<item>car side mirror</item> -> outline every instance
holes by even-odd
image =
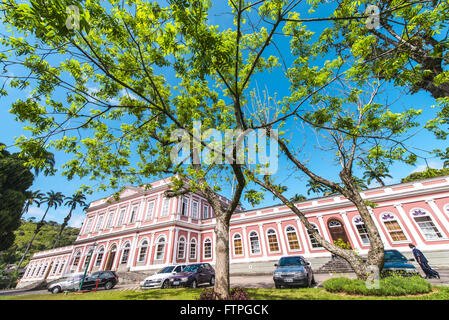
[[[311,266],[311,263],[309,262],[304,263],[307,265],[305,266]]]
[[[415,259],[414,258],[410,258],[410,259],[407,260],[409,261],[415,261]]]
[[[277,265],[279,264],[274,264],[275,267],[279,266]]]

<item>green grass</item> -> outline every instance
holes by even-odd
[[[253,300],[449,300],[449,287],[433,287],[431,293],[419,295],[397,296],[373,296],[351,295],[340,293],[331,293],[322,288],[274,289],[248,288],[247,290]],[[199,296],[202,289],[189,289],[167,289],[127,291],[102,291],[79,294],[72,293],[64,294],[32,294],[20,296],[0,296],[0,300],[196,300]]]

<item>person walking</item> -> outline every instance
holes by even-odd
[[[415,259],[422,269],[426,276],[425,278],[436,278],[440,279],[439,273],[431,268],[428,263],[428,261],[422,252],[412,244],[409,244],[409,246],[412,250]]]

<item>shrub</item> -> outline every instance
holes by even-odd
[[[249,295],[245,289],[238,287],[236,288],[232,288],[230,291],[230,300],[251,300],[250,296]],[[218,294],[214,291],[214,287],[209,289],[205,289],[202,291],[198,300],[218,300],[219,298]]]
[[[431,286],[429,282],[418,276],[406,277],[408,278],[397,276],[391,276],[379,280],[379,288],[369,289],[366,285],[365,281],[357,279],[350,279],[341,277],[328,279],[323,283],[323,287],[329,292],[343,292],[348,294],[359,295],[391,296],[411,295],[429,293],[431,290]]]

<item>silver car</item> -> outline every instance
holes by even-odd
[[[64,278],[57,282],[53,283],[48,286],[48,291],[53,292],[51,293],[56,294],[65,291],[75,291],[79,289],[80,284],[83,277],[83,274],[73,274],[69,275],[66,275]]]
[[[274,272],[273,278],[276,288],[285,287],[301,286],[306,287],[310,287],[315,284],[315,281],[312,269],[310,263],[304,260],[303,256],[287,256],[280,259],[278,264],[274,264],[277,268]]]
[[[170,265],[165,267],[153,275],[148,277],[143,280],[140,284],[141,289],[160,288],[164,289],[169,287],[169,279],[174,275],[182,271],[187,265]]]

